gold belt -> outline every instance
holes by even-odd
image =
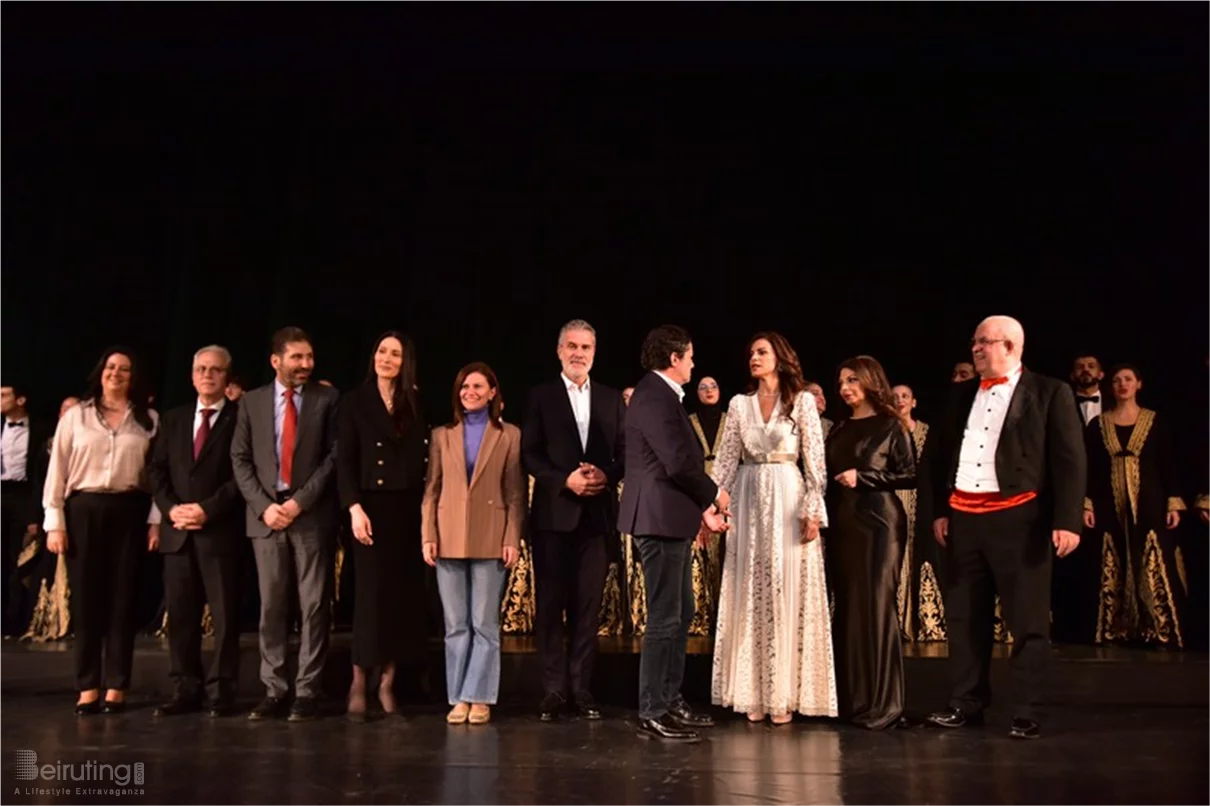
[[[793,453],[770,453],[761,458],[755,458],[750,461],[754,464],[795,464],[797,461],[797,455]]]

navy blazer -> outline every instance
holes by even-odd
[[[717,498],[718,487],[705,472],[705,456],[682,403],[667,382],[652,371],[636,384],[625,419],[625,478],[618,522],[619,531],[637,536],[652,536],[692,540],[698,532],[703,514]]]

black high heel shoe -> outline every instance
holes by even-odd
[[[101,713],[101,703],[99,699],[88,702],[78,702],[75,706],[74,713],[78,716],[83,716],[96,715]]]

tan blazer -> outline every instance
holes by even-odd
[[[431,433],[428,475],[422,509],[422,542],[438,544],[438,557],[446,559],[500,559],[504,546],[519,547],[525,509],[525,481],[520,462],[520,430],[514,425],[502,423],[502,428],[489,423],[485,431],[471,481],[467,481],[462,425],[436,427]]]

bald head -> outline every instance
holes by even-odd
[[[981,377],[990,378],[1005,376],[1020,366],[1025,337],[1023,327],[1015,318],[999,315],[989,317],[982,321],[976,330],[971,346],[972,356],[976,371]]]

